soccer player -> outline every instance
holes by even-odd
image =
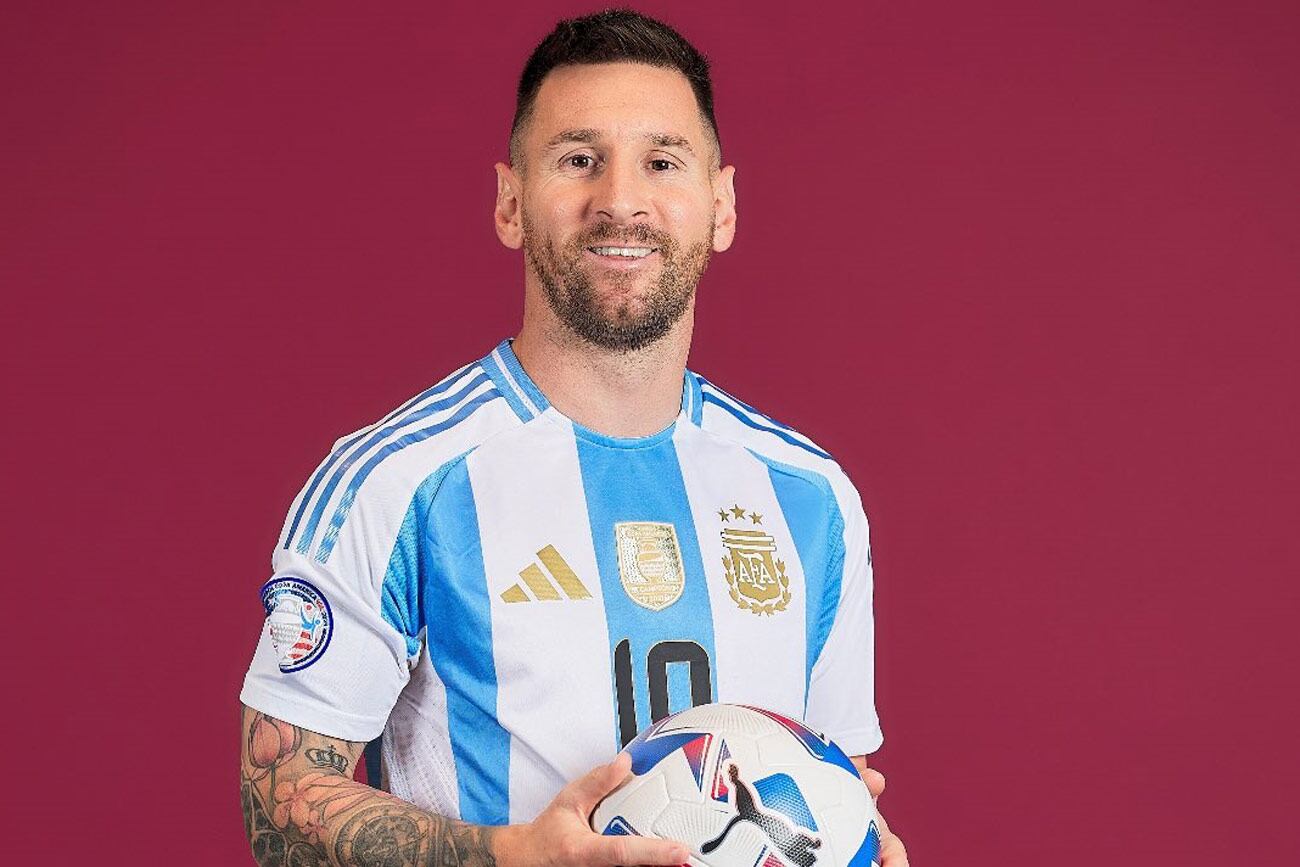
[[[687,369],[696,287],[712,253],[728,250],[735,231],[734,167],[722,167],[707,61],[673,29],[636,13],[612,10],[561,23],[534,51],[521,76],[508,165],[497,164],[496,231],[505,246],[525,252],[524,309],[521,331],[367,427],[337,441],[290,507],[261,598],[268,617],[243,688],[242,806],[254,855],[263,864],[669,865],[687,860],[679,842],[595,833],[586,824],[593,806],[629,772],[619,747],[666,713],[711,701],[744,703],[803,718],[847,749],[877,796],[884,782],[865,762],[882,741],[873,698],[872,576],[867,523],[855,488],[822,448]],[[382,735],[383,790],[351,779],[365,745]],[[903,845],[885,826],[881,842],[884,867],[906,867]]]

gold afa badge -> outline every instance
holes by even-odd
[[[720,509],[718,513],[724,523],[749,521],[750,529],[726,525],[721,532],[721,539],[727,552],[722,559],[730,596],[739,607],[760,615],[769,615],[785,610],[793,596],[784,561],[777,557],[775,538],[763,530],[751,528],[762,524],[762,516],[737,506]]]
[[[684,588],[684,573],[680,548],[673,523],[652,522],[621,522],[615,524],[616,545],[621,583],[625,591],[634,602],[655,611],[663,610],[674,603],[682,595]]]

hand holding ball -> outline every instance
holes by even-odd
[[[634,835],[679,840],[691,847],[690,863],[702,867],[870,867],[878,863],[879,836],[873,799],[847,756],[836,745],[798,721],[767,710],[737,705],[707,704],[672,715],[649,727],[625,748],[632,761],[632,777],[600,802],[592,815],[592,829],[607,835]]]

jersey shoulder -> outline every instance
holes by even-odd
[[[339,438],[302,487],[287,514],[278,548],[326,562],[338,539],[361,504],[373,515],[381,514],[390,520],[404,511],[418,489],[497,434],[524,424],[535,415],[521,409],[490,355],[462,367],[407,400],[371,424]]]
[[[706,433],[732,441],[768,461],[847,480],[838,462],[824,449],[810,438],[789,425],[777,420],[697,373],[691,372],[698,388],[698,409],[695,420]]]
[[[857,561],[870,562],[867,520],[860,493],[838,462],[814,441],[788,425],[776,420],[697,374],[691,373],[696,383],[692,418],[707,435],[727,440],[745,449],[768,466],[771,472],[779,474],[796,485],[808,484],[824,502],[832,503],[838,513],[845,546]]]

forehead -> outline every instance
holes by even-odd
[[[702,131],[702,121],[694,94],[686,77],[676,69],[666,69],[639,63],[610,63],[558,67],[545,77],[535,100],[531,137],[535,144],[546,141],[558,131],[573,128],[591,128],[613,137],[651,132],[680,134],[698,142]]]

